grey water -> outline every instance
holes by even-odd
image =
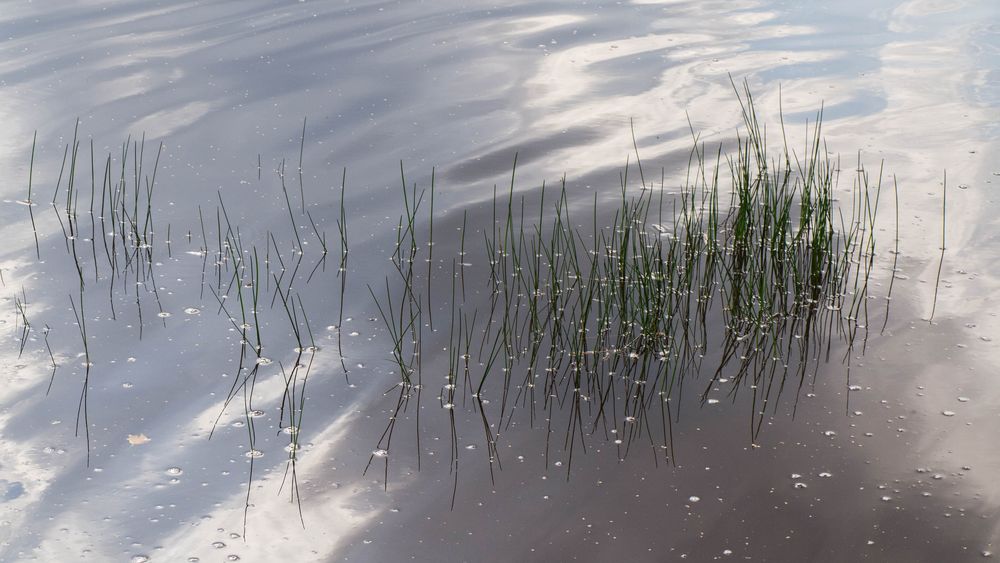
[[[0,3],[0,275],[0,561],[465,561],[566,560],[959,561],[989,559],[999,546],[1000,452],[994,445],[1000,415],[998,289],[1000,6],[990,0],[505,2],[500,5],[441,1],[368,2],[21,2]],[[871,310],[883,311],[889,276],[896,276],[886,331],[873,329],[863,348],[838,349],[801,388],[765,410],[765,428],[754,438],[748,430],[757,406],[713,388],[715,402],[688,401],[674,423],[671,460],[648,445],[623,456],[611,437],[595,434],[571,460],[563,447],[564,415],[549,451],[546,421],[502,427],[493,461],[475,407],[457,402],[460,461],[458,479],[451,471],[448,414],[436,397],[445,375],[434,352],[448,345],[446,309],[427,308],[425,394],[401,414],[387,456],[365,469],[393,412],[399,375],[384,322],[367,288],[384,291],[403,211],[400,172],[421,190],[435,183],[435,245],[428,271],[449,272],[467,209],[470,270],[483,272],[482,238],[495,188],[508,189],[516,155],[515,193],[535,198],[541,185],[566,185],[585,202],[619,194],[620,172],[631,162],[629,189],[638,190],[635,154],[668,190],[680,187],[694,136],[709,147],[732,142],[742,121],[732,81],[748,80],[771,139],[778,140],[780,113],[791,145],[800,147],[821,106],[826,149],[849,171],[859,160],[899,187],[899,255],[892,273],[893,216],[883,210]],[[109,279],[103,243],[121,226],[100,224],[105,156],[112,153],[117,181],[123,142],[134,152],[140,139],[146,177],[161,146],[151,206],[151,269]],[[216,256],[227,233],[274,267],[255,320],[242,319],[234,294],[219,302],[211,290],[226,286],[231,256]],[[240,374],[241,324],[260,326],[265,353],[252,388],[226,401]],[[63,155],[78,123],[78,233],[66,237]],[[297,278],[295,315],[319,349],[299,357],[284,307],[272,303],[273,286]],[[338,227],[342,181],[350,254],[341,272]],[[299,419],[289,431],[288,384],[291,371]],[[946,253],[939,248],[946,173]],[[124,175],[131,187],[137,155],[129,151]],[[26,202],[33,138],[36,133],[31,202]],[[91,208],[92,168],[98,201]]]

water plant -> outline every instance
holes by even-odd
[[[502,467],[501,438],[521,427],[544,427],[546,466],[557,451],[566,456],[567,479],[575,457],[599,440],[623,458],[636,450],[651,450],[655,462],[675,463],[674,429],[683,409],[739,400],[747,415],[747,440],[753,445],[786,393],[796,398],[832,357],[849,365],[856,347],[866,350],[878,253],[875,235],[884,171],[870,171],[858,160],[849,179],[822,139],[822,108],[807,126],[801,150],[791,147],[783,118],[770,138],[748,86],[736,90],[742,122],[733,138],[709,148],[691,126],[692,143],[681,174],[651,174],[632,125],[632,147],[616,183],[604,189],[582,189],[566,179],[531,190],[518,189],[518,154],[513,154],[509,178],[483,202],[441,209],[437,170],[432,168],[426,189],[408,179],[403,162],[398,170],[402,210],[395,229],[388,276],[366,285],[373,320],[381,321],[395,381],[385,392],[388,420],[367,462],[365,473],[379,461],[387,488],[391,455],[400,442],[414,445],[417,469],[421,467],[421,412],[429,389],[448,429],[453,504],[457,495],[460,453],[480,449],[492,472]],[[308,301],[315,291],[337,311],[331,326],[343,375],[349,377],[343,342],[349,266],[345,167],[340,178],[336,218],[323,217],[322,207],[308,202],[303,170],[307,121],[303,120],[298,159],[299,214],[295,214],[286,178],[286,158],[277,162],[272,193],[293,230],[290,237],[269,229],[254,241],[217,190],[214,226],[210,207],[198,206],[198,224],[187,229],[188,253],[201,258],[199,300],[209,291],[238,343],[232,347],[232,379],[215,422],[233,405],[242,410],[251,480],[259,454],[254,387],[272,352],[284,385],[276,409],[278,431],[288,435],[286,477],[292,502],[300,503],[297,473],[300,440],[305,430],[305,392],[319,350],[311,326]],[[77,284],[69,303],[82,340],[84,374],[77,419],[90,443],[87,409],[92,362],[86,312],[99,306],[88,289],[107,283],[108,314],[115,321],[125,298],[134,303],[137,338],[143,338],[143,312],[152,301],[165,328],[168,316],[158,291],[154,193],[162,143],[151,160],[145,155],[145,137],[129,138],[99,166],[91,141],[90,210],[79,210],[81,153],[77,122],[72,141],[65,146],[52,204]],[[334,277],[327,273],[328,243],[324,220],[335,221],[341,256]],[[24,289],[14,301],[21,327],[20,352],[29,340]],[[896,219],[893,272],[899,252],[899,194],[893,177]],[[34,142],[26,201],[33,226]],[[468,417],[483,432],[476,442],[465,437]],[[886,325],[895,276],[890,276],[882,330]],[[43,332],[54,379],[58,362]],[[90,214],[91,229],[81,231],[80,215]],[[310,230],[317,244],[303,242],[300,229]],[[166,223],[167,256],[171,257],[170,222]],[[278,304],[282,323],[268,323]],[[258,153],[257,181],[265,182]],[[397,437],[406,426],[412,441]],[[440,237],[453,228],[461,237]],[[252,505],[248,483],[245,511]]]
[[[546,202],[546,185],[537,192],[537,216],[527,216],[528,196],[515,194],[516,156],[505,197],[493,192],[493,221],[481,232],[488,269],[478,279],[488,293],[488,304],[465,300],[466,269],[452,266],[451,294],[431,293],[436,281],[412,268],[423,256],[416,235],[423,192],[403,181],[404,212],[398,224],[394,282],[388,277],[381,296],[370,288],[393,344],[393,359],[401,380],[387,428],[368,463],[384,457],[387,473],[393,432],[411,399],[421,397],[421,328],[425,303],[443,303],[451,309],[446,377],[438,397],[452,428],[452,470],[457,477],[458,442],[455,415],[459,397],[470,400],[482,423],[485,454],[491,469],[502,462],[496,440],[515,425],[518,412],[533,427],[541,413],[546,427],[546,460],[556,446],[568,454],[567,477],[574,453],[597,434],[615,445],[622,457],[643,441],[666,462],[673,459],[672,422],[680,409],[680,393],[686,380],[699,384],[701,404],[719,402],[710,395],[723,382],[732,401],[742,389],[750,394],[748,440],[754,443],[789,382],[797,395],[840,340],[848,361],[856,339],[867,342],[871,277],[876,257],[875,225],[881,193],[882,169],[873,180],[860,161],[846,201],[839,201],[840,161],[829,155],[822,137],[822,109],[808,128],[803,153],[791,149],[782,120],[778,149],[771,145],[748,86],[737,92],[744,122],[728,152],[720,145],[711,154],[695,133],[685,180],[677,191],[655,184],[647,180],[633,135],[638,186],[629,182],[630,162],[622,170],[616,198],[593,193],[587,230],[578,219],[581,206],[563,178],[553,203]],[[554,427],[563,425],[562,444],[551,443]],[[431,217],[427,217],[427,258],[432,247]],[[464,261],[465,213],[460,260]],[[462,294],[455,292],[456,278],[461,278]]]

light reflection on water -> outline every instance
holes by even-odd
[[[252,237],[287,228],[280,200],[257,208],[241,189],[271,194],[271,186],[256,187],[258,154],[266,177],[282,158],[297,159],[301,119],[308,116],[307,183],[318,206],[332,210],[341,165],[348,168],[354,239],[375,255],[391,243],[396,207],[378,190],[396,185],[400,158],[423,184],[431,166],[442,166],[442,211],[489,199],[493,182],[504,182],[517,150],[523,190],[565,174],[584,183],[614,182],[632,146],[628,120],[633,119],[644,160],[673,162],[691,146],[687,118],[708,143],[729,139],[740,119],[728,76],[748,77],[765,112],[783,108],[787,124],[798,131],[823,101],[830,148],[850,163],[857,148],[897,175],[904,199],[902,269],[911,275],[893,331],[851,373],[864,387],[844,410],[845,386],[837,369],[791,420],[775,418],[772,441],[758,453],[730,430],[744,415],[727,409],[682,427],[681,467],[653,469],[640,455],[621,463],[599,452],[576,461],[572,482],[545,470],[527,431],[508,435],[507,465],[493,485],[483,464],[465,463],[458,507],[450,512],[447,461],[429,458],[418,475],[411,459],[401,460],[385,494],[380,478],[359,474],[384,421],[379,395],[394,382],[373,322],[350,321],[345,355],[353,368],[348,386],[331,343],[323,343],[309,393],[315,407],[306,417],[299,474],[306,530],[282,483],[286,442],[275,421],[284,383],[273,362],[255,389],[261,424],[246,542],[229,534],[243,532],[246,430],[229,411],[212,441],[206,440],[232,379],[230,360],[219,355],[238,340],[209,297],[198,315],[173,315],[156,336],[135,342],[133,331],[94,308],[92,328],[130,348],[104,347],[95,363],[94,461],[88,470],[73,428],[81,375],[73,342],[56,349],[61,368],[50,397],[43,397],[50,373],[38,336],[24,359],[5,347],[0,422],[0,560],[122,559],[143,554],[158,560],[238,554],[244,562],[279,558],[377,560],[480,557],[486,548],[520,557],[563,555],[634,558],[736,556],[831,559],[847,553],[876,557],[955,558],[990,549],[1000,491],[992,481],[1000,461],[985,445],[1000,390],[982,378],[998,354],[981,336],[998,334],[988,295],[997,287],[995,221],[996,147],[997,8],[989,2],[898,1],[799,4],[747,2],[528,3],[469,9],[452,2],[347,4],[250,2],[142,4],[93,1],[59,9],[17,1],[0,12],[0,120],[0,174],[3,200],[23,199],[32,131],[40,132],[36,186],[46,206],[76,117],[102,154],[130,133],[168,144],[160,175],[162,210],[196,229],[197,204],[212,206],[218,188]],[[46,276],[38,277],[23,205],[0,206],[4,292],[25,286],[36,318],[57,318],[67,307],[58,236],[46,241]],[[950,186],[972,186],[949,192],[949,254],[937,325],[908,321],[923,315],[933,289],[940,182],[947,167]],[[201,259],[175,250],[170,270],[173,312],[192,307]],[[335,325],[337,312],[319,304],[313,326]],[[367,320],[362,284],[350,314]],[[54,218],[41,214],[39,231],[59,232]],[[357,262],[356,280],[383,274]],[[13,327],[13,308],[5,301],[1,318]],[[126,435],[145,435],[150,442],[130,445]],[[72,325],[53,325],[56,332],[75,334]],[[932,466],[940,480],[914,470]]]

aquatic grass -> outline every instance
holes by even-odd
[[[936,308],[939,288],[941,279],[941,275],[946,247],[946,209],[947,187],[947,173],[945,170],[942,188],[942,204],[941,227],[941,241],[939,262],[937,270],[935,285],[931,311],[928,322],[932,324]]]
[[[412,429],[418,470],[421,466],[422,415],[444,409],[436,420],[448,425],[453,507],[457,499],[459,470],[467,449],[478,449],[492,474],[503,467],[504,435],[524,427],[545,429],[545,467],[566,456],[561,469],[568,479],[575,460],[601,442],[618,458],[651,451],[654,463],[676,463],[673,425],[687,408],[706,408],[723,400],[746,409],[748,440],[755,445],[783,396],[798,395],[818,376],[820,364],[839,359],[849,369],[856,341],[865,353],[878,252],[875,232],[884,170],[869,174],[859,158],[849,182],[822,139],[822,108],[806,126],[803,147],[792,148],[782,117],[779,135],[769,135],[748,88],[736,89],[743,125],[727,142],[708,147],[689,122],[692,143],[681,179],[671,182],[662,166],[658,187],[630,122],[632,144],[616,184],[586,192],[563,178],[531,190],[518,190],[518,155],[514,153],[508,184],[493,185],[491,202],[442,213],[439,198],[449,196],[433,167],[425,188],[409,180],[400,161],[401,210],[385,278],[365,284],[382,325],[375,334],[389,347],[390,372],[399,379],[385,392],[388,420],[364,469],[381,468],[387,488],[397,429]],[[252,481],[258,444],[253,391],[269,350],[295,345],[291,361],[276,361],[285,386],[279,402],[277,431],[289,434],[284,485],[302,514],[297,468],[308,381],[318,349],[306,311],[314,292],[335,305],[337,350],[346,379],[343,337],[349,273],[345,167],[341,175],[336,223],[341,254],[334,278],[324,265],[329,252],[321,207],[306,205],[303,168],[306,123],[303,119],[298,165],[300,215],[294,215],[282,158],[276,172],[294,240],[268,229],[262,240],[253,240],[218,191],[213,227],[210,206],[197,205],[201,241],[187,229],[188,253],[201,257],[200,300],[207,287],[240,344],[232,350],[233,378],[209,436],[213,436],[224,412],[242,398]],[[101,171],[91,142],[91,253],[77,253],[80,143],[76,133],[65,149],[55,195],[66,195],[64,209],[53,202],[79,282],[79,297],[69,296],[85,348],[86,370],[77,424],[87,428],[87,393],[91,367],[83,305],[92,260],[95,286],[107,281],[111,318],[123,295],[134,296],[139,338],[143,337],[143,310],[153,298],[167,327],[157,288],[155,248],[164,243],[171,258],[171,223],[166,221],[166,241],[156,235],[153,199],[162,142],[154,160],[144,153],[145,137],[128,137],[117,154],[107,154]],[[287,322],[262,335],[278,302]],[[98,266],[95,218],[100,218],[104,255]],[[893,177],[896,202],[895,268],[899,250],[898,191]],[[466,436],[468,420],[483,433],[475,443]],[[306,244],[299,230],[310,229],[318,244]],[[57,364],[49,347],[52,388]],[[249,481],[243,523],[252,500]],[[34,148],[27,201],[32,197]],[[460,230],[459,241],[440,234]]]
[[[570,459],[595,431],[610,435],[624,456],[640,438],[671,461],[673,449],[670,417],[656,425],[652,413],[679,415],[670,404],[678,401],[685,379],[696,378],[706,364],[715,363],[699,397],[703,406],[723,380],[733,402],[739,389],[751,389],[750,441],[756,443],[767,413],[774,411],[790,377],[798,378],[797,392],[828,358],[835,339],[844,342],[846,364],[855,339],[867,344],[871,277],[876,255],[875,227],[883,173],[873,180],[859,161],[848,206],[836,203],[840,161],[830,157],[822,136],[822,108],[808,128],[803,152],[791,149],[782,119],[780,148],[774,153],[748,87],[737,91],[743,122],[729,154],[721,146],[710,155],[695,133],[685,181],[677,194],[656,193],[643,171],[633,127],[634,165],[630,156],[620,174],[618,198],[604,199],[595,193],[591,211],[592,232],[585,236],[571,216],[572,201],[564,178],[556,201],[547,207],[544,183],[538,194],[538,219],[525,218],[526,197],[515,198],[516,154],[505,198],[493,188],[492,221],[482,237],[488,271],[481,272],[489,297],[485,306],[465,303],[465,268],[453,268],[447,382],[440,404],[453,420],[460,360],[459,335],[472,338],[468,317],[485,319],[478,329],[476,363],[466,362],[463,378],[471,384],[466,393],[482,418],[489,468],[500,464],[494,428],[510,428],[516,405],[535,424],[535,408],[544,410],[548,437],[554,430],[556,408],[566,409],[562,447]],[[393,356],[401,377],[400,397],[379,447],[384,451],[419,370],[410,354],[419,346],[414,295],[423,286],[431,303],[432,270],[421,280],[412,267],[418,256],[415,234],[421,192],[407,188],[404,176],[403,203],[394,258],[403,299],[396,299],[388,277],[382,298],[369,287],[393,344]],[[629,172],[633,166],[639,171],[638,193],[632,196]],[[454,287],[456,275],[464,286],[461,300]],[[497,394],[498,402],[486,401],[487,394]],[[459,256],[465,263],[464,237]],[[546,459],[553,444],[546,438]]]
[[[46,389],[46,396],[48,396],[51,391],[55,378],[56,372],[58,368],[58,364],[53,353],[48,337],[51,330],[50,326],[46,324],[43,331],[44,341],[48,355],[50,359],[50,363],[52,370],[47,388]]]
[[[21,333],[19,338],[18,359],[22,356],[31,331],[31,324],[27,315],[27,299],[25,291],[22,285],[20,297],[15,293],[14,299],[15,313],[15,331],[20,327]]]
[[[36,251],[36,259],[41,260],[40,248],[36,223],[33,210],[34,203],[32,197],[32,193],[34,170],[34,166],[37,138],[37,130],[33,135],[32,146],[29,167],[29,172],[27,196],[25,203],[28,207],[32,230]]]

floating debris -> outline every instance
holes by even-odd
[[[144,434],[140,433],[141,434],[129,434],[127,437],[127,441],[130,445],[134,446],[146,444],[152,440]]]

